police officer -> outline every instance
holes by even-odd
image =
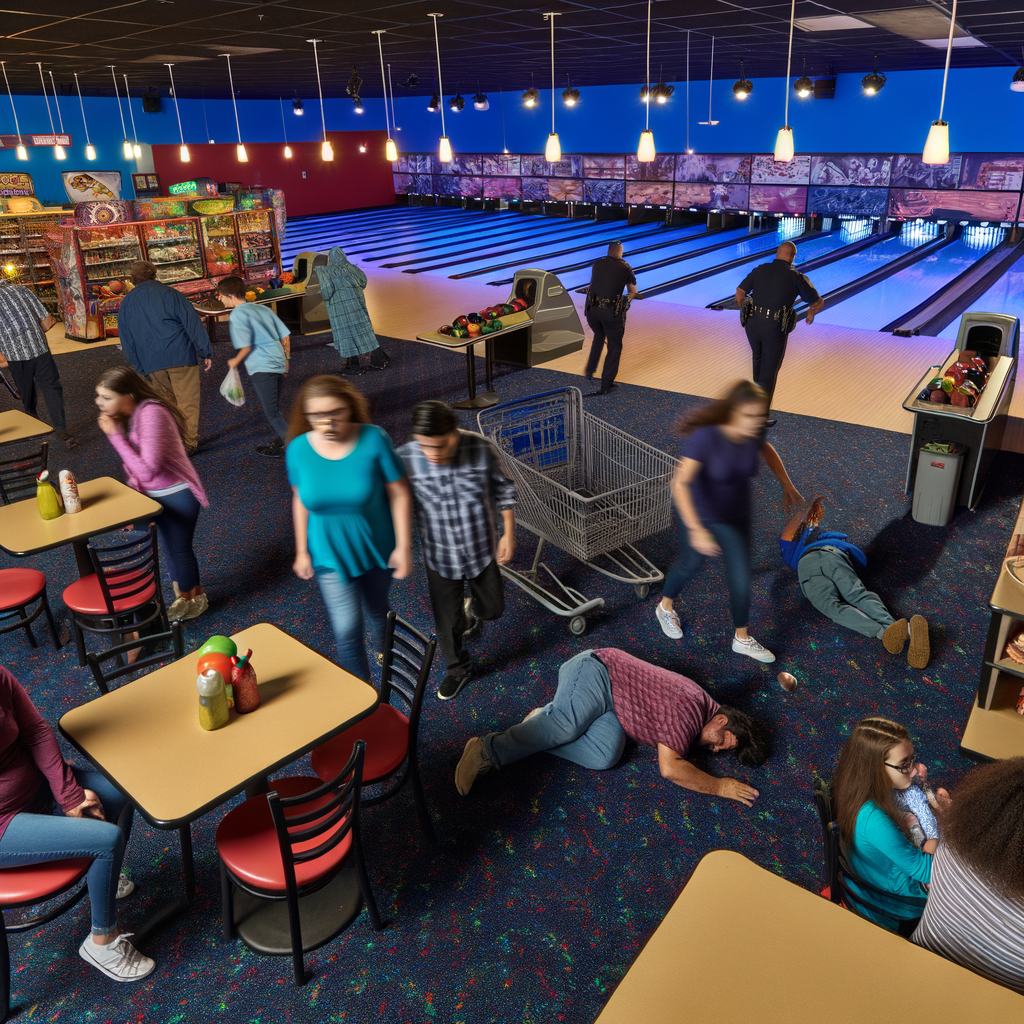
[[[797,253],[796,245],[786,240],[777,250],[773,261],[756,267],[747,275],[736,290],[736,304],[743,311],[748,295],[752,294],[751,305],[745,320],[745,328],[753,359],[752,377],[767,394],[770,407],[778,373],[784,357],[789,333],[795,325],[794,302],[798,296],[809,304],[805,322],[810,325],[815,314],[823,308],[824,302],[806,276],[793,269],[792,264]],[[775,420],[768,420],[768,426],[774,425]]]
[[[630,300],[638,291],[633,271],[623,258],[623,245],[616,241],[609,244],[608,254],[594,263],[586,303],[586,319],[593,332],[593,340],[585,371],[587,379],[592,379],[596,371],[602,348],[607,341],[607,351],[602,372],[601,387],[595,394],[606,395],[613,389],[621,354],[627,308]]]

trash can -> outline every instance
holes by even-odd
[[[965,446],[952,442],[930,441],[919,448],[912,507],[912,518],[916,521],[927,525],[944,526],[952,519],[955,508],[963,459],[967,451]]]

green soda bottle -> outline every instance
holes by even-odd
[[[37,503],[40,515],[43,520],[51,520],[60,516],[63,512],[57,493],[51,481],[47,470],[43,470],[37,477]]]

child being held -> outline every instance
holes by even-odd
[[[927,767],[922,764],[916,764],[913,771],[912,784],[904,790],[894,789],[892,794],[893,802],[898,810],[904,811],[908,816],[911,842],[920,849],[927,840],[938,838],[939,834],[938,823],[933,808],[938,806],[934,792],[927,782]]]

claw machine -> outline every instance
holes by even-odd
[[[199,235],[199,222],[197,217],[157,221],[145,221],[139,224],[146,250],[145,258],[157,268],[157,281],[170,285],[202,279],[204,275],[203,249]]]
[[[277,227],[273,209],[261,209],[238,212],[234,214],[238,232],[242,264],[242,276],[248,281],[261,281],[276,277],[280,271],[281,258],[277,233]]]

